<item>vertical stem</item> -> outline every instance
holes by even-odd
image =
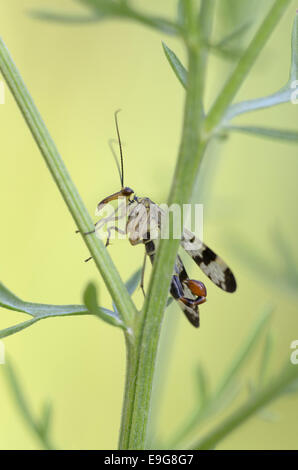
[[[152,384],[156,356],[161,325],[174,265],[180,240],[170,238],[169,240],[161,240],[152,272],[148,291],[143,311],[143,319],[139,326],[137,349],[137,353],[134,358],[136,362],[133,371],[133,376],[127,391],[133,398],[133,402],[130,406],[130,416],[125,415],[126,420],[131,422],[126,431],[121,433],[120,448],[125,449],[144,449],[149,415]],[[188,84],[185,105],[183,130],[181,143],[175,173],[172,184],[168,205],[175,203],[181,205],[189,202],[200,164],[207,142],[201,139],[201,131],[203,122],[202,103],[204,83],[205,48],[201,44],[200,31],[197,27],[195,1],[186,0],[188,24],[188,33],[186,39],[188,58]],[[209,15],[213,9],[209,9]],[[214,4],[213,0],[209,1]]]
[[[126,373],[124,395],[123,403],[122,408],[122,413],[120,430],[119,439],[119,448],[123,449],[127,448],[127,437],[129,436],[131,424],[131,420],[133,409],[135,386],[135,381],[137,361],[137,348],[135,342],[130,342],[128,337],[126,334]]]

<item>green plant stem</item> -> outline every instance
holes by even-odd
[[[239,61],[233,73],[224,86],[221,92],[212,107],[206,119],[204,128],[206,133],[208,134],[219,125],[224,115],[226,110],[233,100],[247,75],[276,26],[284,13],[291,0],[275,0],[274,4],[256,33],[250,44]]]
[[[202,0],[201,5],[200,12],[198,20],[198,26],[201,33],[201,38],[203,53],[202,51],[203,56],[202,58],[205,64],[205,70],[206,70],[208,55],[210,38],[212,30],[214,16],[215,6],[215,0]],[[206,73],[204,73],[203,76],[204,80],[206,77]]]
[[[146,436],[150,407],[150,401],[154,369],[159,337],[162,320],[176,256],[180,240],[170,238],[169,240],[161,240],[153,267],[149,287],[144,305],[142,321],[139,322],[137,347],[138,352],[135,356],[136,362],[131,371],[131,378],[127,391],[126,402],[129,407],[130,412],[123,416],[122,429],[119,445],[121,449],[145,449]],[[200,47],[200,37],[195,37],[193,32],[199,30],[189,25],[189,34],[186,40],[188,55],[188,84],[186,96],[182,137],[175,173],[171,189],[168,205],[175,203],[179,205],[189,202],[199,168],[207,143],[200,137],[203,120],[202,101],[204,82],[204,49]],[[187,7],[193,9],[188,18],[196,18],[194,2],[187,1]],[[133,403],[128,403],[128,395],[133,398]]]
[[[63,197],[74,220],[81,233],[92,230],[94,226],[91,218],[81,199],[79,194],[45,125],[2,39],[0,37],[0,69],[20,109],[29,128]],[[96,265],[102,276],[123,321],[127,327],[131,326],[136,309],[109,255],[102,242],[94,235],[82,236]]]
[[[171,239],[169,240],[161,240],[158,254],[154,263],[149,286],[143,311],[144,321],[140,326],[138,343],[139,355],[136,355],[136,362],[129,387],[135,390],[130,394],[133,398],[134,402],[131,407],[131,414],[126,418],[130,420],[130,424],[124,427],[128,430],[120,439],[120,449],[142,449],[145,445],[146,431],[149,412],[151,391],[155,361],[161,324],[166,303],[173,268],[180,240]],[[198,135],[195,123],[195,133],[191,134],[189,123],[191,113],[190,99],[186,105],[186,112],[188,116],[185,121],[184,136],[190,134],[191,140],[182,143],[181,154],[185,161],[184,172],[181,164],[176,168],[175,187],[171,195],[171,201],[188,202],[191,192],[187,196],[184,189],[192,183],[192,176],[190,182],[186,175],[189,175],[190,165],[194,155],[197,161],[202,157],[205,146],[196,140],[197,146],[195,142],[194,135]],[[189,90],[192,90],[191,82],[194,65],[191,58],[189,65]],[[198,114],[192,123],[198,122],[199,116]],[[197,110],[201,110],[198,102]],[[191,171],[193,176],[194,170],[192,166]],[[195,153],[190,154],[195,148]]]
[[[219,442],[259,410],[272,401],[277,398],[290,386],[298,380],[298,370],[293,366],[288,366],[283,373],[282,373],[261,391],[251,397],[251,399],[225,420],[205,437],[195,443],[191,448],[201,450],[214,449],[218,442]]]

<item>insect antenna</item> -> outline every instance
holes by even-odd
[[[117,116],[118,114],[121,110],[119,108],[114,114],[115,121],[117,134],[120,152],[120,159],[121,165],[120,176],[122,190],[124,187],[124,173],[123,156],[122,147],[119,129]]]
[[[119,160],[116,154],[113,144],[117,143],[118,141],[115,139],[109,139],[109,141],[108,142],[112,153],[116,164],[122,186],[122,176],[120,167],[119,162]]]

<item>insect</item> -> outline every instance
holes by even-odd
[[[121,190],[105,198],[97,206],[97,215],[109,203],[114,200],[124,199],[122,206],[118,206],[118,215],[112,220],[118,220],[126,216],[126,223],[124,231],[115,226],[109,227],[106,246],[109,245],[112,230],[127,234],[131,245],[143,243],[145,248],[145,253],[140,286],[145,296],[144,285],[144,275],[147,256],[153,265],[154,261],[161,227],[165,213],[160,207],[147,197],[137,197],[133,189],[124,185],[123,155],[117,116],[119,109],[114,115],[120,153],[121,169],[114,153],[120,177],[121,185]],[[182,247],[214,284],[227,292],[234,292],[236,288],[236,279],[227,264],[192,233],[184,227],[180,243]],[[199,306],[206,301],[207,293],[205,285],[200,281],[189,278],[184,265],[179,255],[177,255],[170,287],[170,293],[177,302],[192,325],[196,327],[200,326]],[[98,221],[93,231],[85,233],[85,235],[95,232],[111,219],[107,217]]]

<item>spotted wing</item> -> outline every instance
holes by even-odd
[[[213,283],[224,290],[231,293],[235,291],[237,286],[235,278],[232,272],[225,262],[201,241],[195,237],[193,233],[186,229],[184,229],[181,241],[181,245]]]

